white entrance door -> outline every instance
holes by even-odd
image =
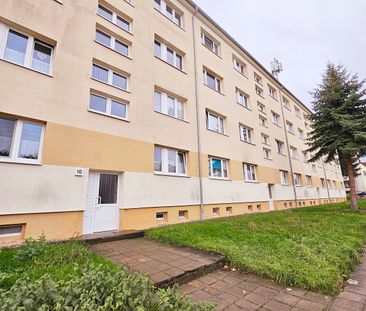
[[[271,184],[268,184],[269,200],[269,209],[270,211],[274,210],[273,192],[273,186],[275,185]]]
[[[107,231],[117,230],[119,225],[118,200],[118,174],[94,172],[90,172],[89,176],[87,194],[87,204],[84,217],[84,234]]]

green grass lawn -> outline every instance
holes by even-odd
[[[154,239],[180,246],[189,246],[205,250],[215,251],[225,254],[234,267],[255,273],[275,280],[280,283],[290,286],[296,286],[321,292],[325,294],[336,294],[340,289],[344,279],[358,262],[366,236],[366,212],[354,212],[349,209],[349,203],[340,203],[321,206],[268,213],[247,215],[171,226],[153,229],[147,232],[147,236]],[[366,201],[360,201],[360,209],[366,209]]]

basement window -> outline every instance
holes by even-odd
[[[213,215],[219,216],[220,214],[220,208],[216,207],[212,209],[212,211]]]
[[[156,220],[159,221],[166,221],[167,219],[167,212],[157,212],[156,215]]]
[[[181,219],[188,219],[188,211],[186,210],[180,210],[178,214],[180,220]]]
[[[22,231],[22,225],[11,225],[7,226],[0,226],[0,237],[4,237],[13,236],[21,235]]]
[[[232,207],[226,207],[226,213],[228,214],[232,214],[233,210],[232,212]]]

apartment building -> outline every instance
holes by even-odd
[[[341,172],[338,164],[308,163],[305,142],[310,126],[307,116],[312,112],[278,81],[251,55],[192,2],[187,0],[3,0],[0,9],[0,167],[0,243],[38,236],[43,232],[48,239],[61,239],[103,231],[140,229],[181,222],[313,205],[346,200]]]
[[[356,192],[362,196],[363,197],[365,196],[366,190],[366,162],[361,162],[360,160],[358,167],[358,175],[356,178]],[[344,176],[344,180],[345,190],[347,194],[350,192],[349,183],[349,178],[346,176]]]

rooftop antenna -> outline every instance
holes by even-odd
[[[274,77],[278,80],[278,77],[279,73],[283,71],[282,63],[280,63],[275,57],[274,60],[270,63],[271,67],[271,72]]]

